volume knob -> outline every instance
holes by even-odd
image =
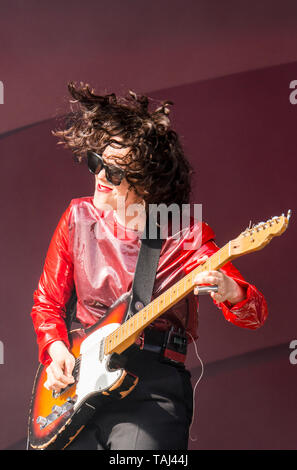
[[[58,416],[62,414],[63,412],[63,408],[57,405],[54,405],[52,408],[52,412],[58,415]]]
[[[48,422],[47,418],[42,416],[38,416],[36,420],[37,423],[40,424],[40,428],[44,428],[46,426]]]

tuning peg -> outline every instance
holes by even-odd
[[[36,420],[36,422],[40,425],[40,429],[44,428],[48,423],[48,422],[47,418],[42,416],[38,416]]]
[[[59,417],[59,415],[63,414],[63,408],[61,406],[55,405],[52,408],[52,412],[58,415]]]

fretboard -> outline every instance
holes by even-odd
[[[134,342],[144,329],[161,315],[187,295],[195,288],[194,280],[197,274],[203,271],[217,270],[233,258],[230,254],[231,241],[209,257],[205,263],[199,265],[184,277],[153,300],[146,306],[119,327],[105,339],[105,344],[104,348],[105,354],[110,354],[114,352],[120,353],[124,351],[128,346]]]

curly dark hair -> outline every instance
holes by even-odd
[[[100,96],[95,94],[88,84],[81,83],[79,87],[73,82],[68,82],[68,89],[72,97],[71,104],[71,111],[66,117],[66,122],[63,130],[52,131],[53,135],[59,137],[59,143],[72,150],[76,161],[81,162],[86,159],[86,150],[92,150],[97,153],[102,153],[107,145],[131,147],[124,162],[120,162],[126,173],[126,179],[130,186],[147,204],[164,204],[169,205],[174,203],[180,206],[189,202],[191,188],[190,181],[192,169],[184,154],[178,135],[171,127],[169,116],[169,105],[174,104],[170,101],[163,101],[158,108],[151,112],[149,110],[149,98],[143,95],[139,96],[130,90],[126,97],[118,97],[113,93]],[[121,137],[121,144],[116,141],[115,137]]]

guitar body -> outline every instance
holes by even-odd
[[[77,360],[73,372],[75,383],[64,389],[58,394],[43,387],[47,377],[46,369],[43,365],[39,366],[34,383],[29,418],[29,440],[31,448],[38,449],[62,449],[68,446],[72,440],[76,437],[96,411],[95,407],[100,401],[100,396],[109,396],[110,398],[121,399],[131,392],[138,382],[138,378],[121,367],[124,363],[124,356],[115,354],[108,355],[104,354],[104,339],[121,325],[125,317],[128,308],[130,296],[125,295],[116,302],[108,311],[105,317],[90,328],[74,330],[69,335],[72,353]]]

